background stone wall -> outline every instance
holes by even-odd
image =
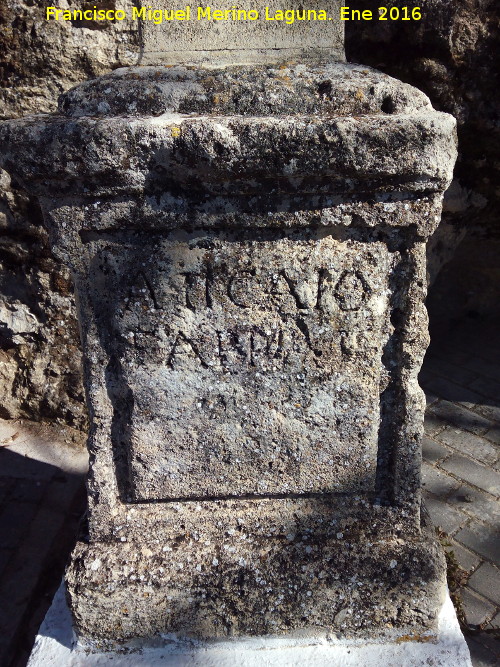
[[[446,195],[442,223],[429,245],[428,266],[431,287],[428,300],[431,323],[431,334],[441,335],[460,318],[490,316],[500,300],[500,132],[500,69],[497,62],[500,49],[500,3],[496,0],[391,0],[383,2],[371,0],[356,0],[351,6],[361,9],[371,9],[375,16],[378,6],[421,7],[422,21],[381,21],[348,23],[346,48],[348,60],[364,63],[388,73],[423,90],[430,98],[435,108],[453,114],[458,120],[459,155],[455,170],[455,180]]]
[[[438,0],[402,1],[389,0],[385,6],[422,6],[422,21],[347,23],[347,59],[376,67],[426,91],[436,108],[454,114],[459,122],[460,154],[454,183],[448,194],[443,223],[432,241],[429,256],[429,275],[434,284],[429,299],[432,320],[443,327],[464,314],[486,315],[498,301],[500,235],[499,218],[500,74],[494,64],[500,48],[500,9],[497,0]],[[22,417],[63,422],[80,429],[86,424],[81,378],[79,342],[70,275],[50,253],[39,208],[4,171],[0,176],[0,417]],[[32,0],[0,0],[0,119],[55,110],[58,95],[79,82],[119,67],[138,63],[138,35],[127,21],[82,26],[74,22],[45,22],[41,4]],[[75,0],[57,2],[58,8],[105,7],[129,10],[130,0],[109,0],[87,3]],[[375,10],[382,3],[369,0],[358,0],[350,6]]]
[[[23,417],[64,422],[81,429],[85,424],[85,410],[80,368],[81,360],[79,337],[69,271],[51,255],[39,208],[6,173],[0,171],[0,417],[8,418]],[[73,22],[44,22],[43,3],[17,0],[0,0],[0,119],[30,114],[55,111],[60,93],[86,79],[98,76],[118,67],[138,63],[138,39],[129,22],[104,22],[86,27]],[[129,10],[130,2],[123,0],[85,3],[78,0],[56,2],[58,8],[80,8],[84,5]]]

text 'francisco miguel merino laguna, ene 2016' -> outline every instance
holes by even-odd
[[[63,10],[52,6],[46,7],[46,21],[67,21],[120,21],[128,19],[146,21],[159,25],[166,21],[188,21],[192,20],[203,21],[253,21],[261,19],[268,21],[282,21],[290,25],[297,20],[306,21],[328,21],[337,19],[340,17],[329,15],[325,9],[276,9],[266,6],[258,9],[241,9],[236,6],[221,8],[215,8],[209,5],[205,6],[195,6],[187,5],[182,8],[159,9],[143,7],[133,7],[129,13],[123,10],[105,9],[83,9]]]

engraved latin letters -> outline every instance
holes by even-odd
[[[301,276],[293,278],[286,269],[279,272],[259,272],[254,269],[243,269],[236,274],[229,275],[209,269],[203,273],[184,273],[185,285],[185,302],[187,307],[194,311],[200,308],[211,308],[216,295],[226,294],[230,302],[240,308],[257,308],[267,310],[272,309],[272,302],[269,297],[289,295],[293,298],[297,310],[317,308],[330,312],[334,308],[333,301],[344,311],[358,311],[370,291],[367,281],[359,271],[346,270],[335,280],[331,270],[320,269],[305,278]]]
[[[125,310],[132,310],[135,304],[140,304],[143,308],[150,309],[157,309],[158,305],[155,293],[150,282],[143,271],[139,271],[135,276],[132,282],[127,299],[126,298]]]
[[[152,282],[142,270],[136,274],[126,302],[125,310],[135,312],[135,318],[128,324],[133,330],[132,340],[138,345],[137,326],[145,325],[149,335],[158,338],[157,357],[168,367],[175,370],[194,363],[204,368],[221,365],[227,369],[242,367],[263,367],[276,361],[287,365],[287,355],[293,351],[294,355],[312,352],[319,363],[323,353],[336,344],[343,354],[351,356],[357,348],[355,331],[348,334],[343,330],[343,316],[360,310],[370,293],[368,282],[359,271],[321,268],[302,273],[295,269],[282,269],[272,272],[260,267],[241,268],[238,272],[230,273],[226,269],[205,264],[201,271],[172,272],[171,281],[184,283],[184,291],[170,291],[169,300],[162,308],[157,299]],[[215,322],[222,311],[227,329],[219,330]],[[191,316],[183,315],[183,307],[192,312]],[[215,316],[214,324],[209,324]]]
[[[368,286],[361,273],[356,271],[344,271],[341,276],[335,288],[334,294],[341,309],[345,311],[352,311],[359,310],[369,290]]]
[[[183,333],[179,332],[171,349],[167,359],[167,365],[174,369],[181,367],[186,364],[189,360],[194,360],[199,363],[204,367],[208,367],[201,355],[197,345]]]
[[[243,308],[248,308],[265,304],[266,294],[261,281],[256,275],[255,270],[246,270],[237,275],[230,277],[227,284],[228,288],[227,292],[229,297],[234,304]]]

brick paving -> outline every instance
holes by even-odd
[[[465,617],[464,628],[474,667],[483,667],[500,664],[500,410],[500,323],[496,321],[475,321],[464,323],[443,342],[431,344],[420,375],[420,382],[427,396],[422,472],[424,501],[433,522],[442,532],[446,550],[452,553],[460,568],[458,593]]]
[[[445,546],[459,565],[460,595],[465,616],[465,629],[474,667],[483,667],[500,664],[500,542],[498,532],[500,520],[500,351],[497,345],[500,327],[494,323],[473,322],[462,326],[441,345],[433,343],[426,357],[420,379],[428,399],[423,446],[423,487],[426,506],[436,526],[441,529]],[[83,482],[85,463],[80,434],[59,428],[0,420],[0,628],[0,665],[7,667],[24,667],[37,630],[63,574],[64,567],[75,541],[85,501]]]

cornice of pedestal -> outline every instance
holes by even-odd
[[[337,63],[314,65],[290,61],[284,65],[272,64],[256,66],[228,66],[221,68],[208,68],[180,65],[119,68],[110,74],[81,83],[59,97],[59,112],[69,117],[92,116],[96,117],[123,116],[132,117],[168,114],[261,117],[265,116],[304,115],[355,116],[400,114],[432,109],[431,103],[425,94],[413,87],[378,71],[362,65]]]
[[[251,209],[268,209],[272,200],[286,210],[288,198],[343,196],[356,199],[375,195],[407,193],[419,196],[444,191],[449,184],[456,155],[455,122],[451,116],[433,110],[425,94],[390,77],[361,66],[335,64],[315,67],[255,68],[242,67],[211,71],[184,67],[123,69],[79,86],[60,97],[61,113],[12,121],[0,124],[0,139],[5,147],[0,162],[36,195],[56,199],[69,196],[96,199],[126,195],[161,198],[166,194],[199,204],[213,198],[252,198]]]

